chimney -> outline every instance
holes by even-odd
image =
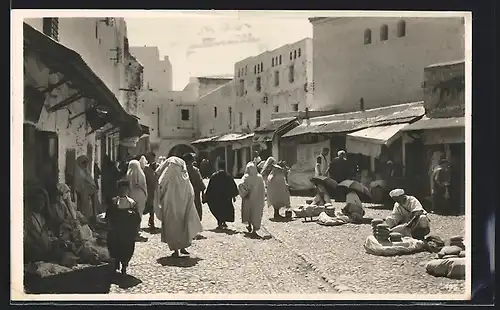
[[[362,96],[360,99],[360,111],[364,111],[365,110],[364,99]]]

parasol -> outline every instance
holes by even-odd
[[[336,181],[328,177],[324,176],[315,176],[310,179],[311,182],[315,185],[320,185],[324,186],[329,196],[333,197],[335,195],[335,191],[338,185]]]
[[[342,188],[345,193],[349,192],[350,190],[354,191],[359,195],[361,200],[367,201],[371,201],[372,198],[370,190],[365,186],[359,182],[354,180],[345,180],[338,184],[339,188]]]

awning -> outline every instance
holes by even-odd
[[[307,120],[303,120],[301,124],[297,127],[284,134],[283,137],[290,137],[308,134],[330,134],[335,133],[350,132],[370,127],[391,125],[395,124],[408,123],[424,115],[425,111],[422,102],[411,103],[396,105],[356,112],[336,114],[311,118]]]
[[[400,130],[409,124],[407,122],[403,124],[399,124],[386,126],[380,126],[367,128],[347,134],[346,141],[346,149],[347,153],[360,154],[373,157],[378,157],[381,153],[383,145],[389,146],[398,138],[400,137]]]
[[[296,117],[287,117],[283,118],[280,118],[272,119],[267,123],[266,124],[261,126],[254,130],[256,134],[257,133],[260,133],[273,132],[284,125],[296,119]]]
[[[211,142],[213,142],[221,135],[213,135],[215,136],[201,138],[193,141],[192,140],[191,144],[199,144]]]
[[[254,137],[254,133],[248,133],[250,134],[244,133],[231,133],[223,135],[215,140],[218,142],[231,142],[244,140],[250,138]]]
[[[269,132],[267,133],[255,133],[254,138],[253,136],[253,141],[256,142],[271,142],[273,138],[274,132]]]
[[[30,50],[35,51],[49,68],[56,71],[61,72],[71,85],[71,87],[80,91],[82,96],[96,100],[97,104],[107,111],[110,117],[110,122],[119,127],[129,127],[129,131],[136,136],[141,136],[141,130],[137,118],[125,111],[114,94],[86,63],[78,53],[64,46],[25,23],[23,23],[24,37],[24,48]]]
[[[454,118],[424,118],[413,123],[400,130],[405,131],[411,131],[426,130],[437,129],[452,128],[456,128],[465,127],[465,117],[458,117]]]

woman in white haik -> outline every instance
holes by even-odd
[[[158,183],[157,192],[155,196],[155,213],[158,219],[162,222],[161,233],[161,241],[168,244],[170,250],[174,251],[171,257],[179,257],[179,253],[186,254],[190,254],[186,250],[191,244],[196,235],[204,230],[201,223],[194,204],[194,191],[189,178],[186,163],[180,158],[174,156],[169,158],[156,170],[161,173]]]

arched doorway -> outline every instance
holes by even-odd
[[[184,144],[178,144],[171,149],[168,154],[168,157],[173,156],[182,157],[184,154],[189,153],[195,153],[195,151],[191,146]]]

